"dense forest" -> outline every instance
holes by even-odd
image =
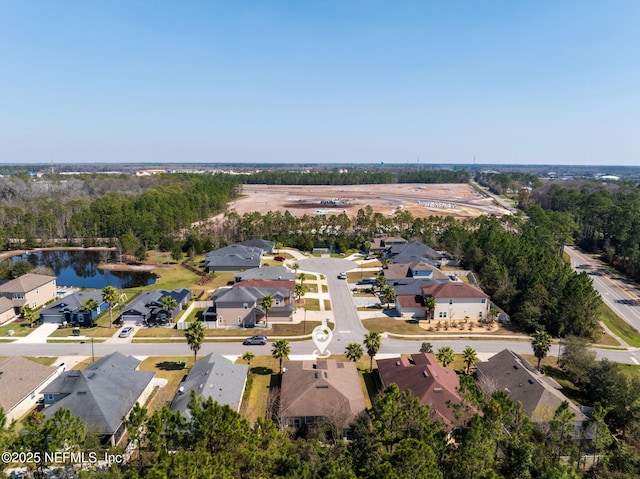
[[[542,187],[534,189],[529,199],[544,208],[550,210],[567,213],[577,225],[575,235],[576,243],[587,251],[601,254],[604,260],[635,280],[640,280],[640,189],[637,184],[622,183],[618,184],[591,181],[574,184],[547,183]]]
[[[186,175],[175,174],[141,179],[130,175],[63,179],[52,181],[23,180],[19,178],[0,179],[0,196],[3,200],[0,209],[0,248],[42,245],[56,243],[94,245],[99,240],[114,241],[126,234],[134,236],[137,243],[143,247],[152,248],[158,247],[163,237],[172,237],[180,230],[223,210],[229,200],[237,195],[239,183],[234,177],[227,175]]]
[[[461,375],[462,404],[456,406],[456,423],[447,428],[431,419],[431,410],[408,391],[401,393],[394,384],[376,396],[370,409],[358,414],[349,427],[346,440],[330,419],[306,426],[302,431],[278,430],[277,421],[259,419],[253,425],[227,406],[193,396],[190,402],[191,422],[167,408],[151,412],[137,405],[125,422],[129,439],[141,453],[134,452],[125,465],[114,464],[110,470],[84,472],[78,477],[89,478],[358,478],[493,479],[508,478],[531,479],[572,479],[587,478],[636,479],[640,474],[640,456],[637,452],[640,418],[637,407],[640,382],[628,379],[617,364],[597,360],[582,340],[569,338],[561,363],[566,374],[584,390],[584,399],[595,404],[591,419],[575,429],[575,416],[564,403],[549,413],[548,423],[535,425],[523,414],[520,403],[514,404],[505,392],[485,384],[477,388],[471,376]],[[40,453],[57,450],[95,452],[101,449],[100,442],[80,420],[62,408],[50,420],[35,412],[23,421],[23,431],[2,427],[3,420],[0,412],[0,445],[3,451],[20,451]],[[69,463],[65,477],[74,477]],[[0,463],[0,476],[8,465]],[[111,455],[123,452],[111,449]]]

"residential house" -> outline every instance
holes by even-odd
[[[271,267],[263,267],[251,269],[243,272],[239,272],[234,275],[234,281],[237,283],[243,281],[256,279],[269,280],[280,280],[295,281],[295,272],[283,266],[273,266]]]
[[[262,239],[252,239],[251,240],[247,240],[237,244],[249,247],[260,248],[264,254],[272,254],[275,246],[275,242],[270,241]]]
[[[372,240],[370,251],[375,252],[381,252],[393,246],[398,246],[407,244],[408,242],[407,240],[401,237],[377,237]]]
[[[575,414],[575,424],[577,431],[587,418],[580,408],[572,403],[561,391],[561,386],[551,378],[542,374],[519,355],[506,349],[491,357],[488,361],[476,363],[477,372],[476,377],[480,388],[484,390],[505,390],[513,402],[520,402],[524,411],[534,423],[539,424],[547,423],[563,401],[569,402],[571,411]]]
[[[490,306],[489,297],[480,289],[467,283],[444,280],[415,280],[394,281],[390,284],[396,292],[396,310],[400,316],[419,319],[454,320],[480,320],[487,317]],[[435,301],[435,306],[434,310],[429,310],[426,305],[428,297],[433,297]]]
[[[22,357],[15,356],[0,360],[0,409],[4,410],[9,422],[19,419],[35,406],[42,390],[62,372],[62,367],[46,366]]]
[[[413,241],[405,244],[394,245],[384,250],[383,255],[393,263],[409,263],[415,261],[423,261],[438,267],[446,256],[419,241]]]
[[[136,403],[144,405],[154,390],[154,372],[136,370],[141,361],[131,356],[126,356],[118,352],[114,352],[96,361],[84,370],[71,370],[63,373],[43,390],[45,408],[43,412],[47,418],[51,417],[61,408],[69,409],[73,415],[79,417],[107,443],[113,446],[117,445],[125,432],[123,421],[129,414]]]
[[[205,254],[205,272],[242,271],[260,267],[262,259],[263,250],[259,247],[246,246],[239,244],[233,244]]]
[[[436,267],[426,262],[417,260],[407,263],[388,264],[381,270],[381,275],[385,277],[388,283],[394,280],[402,280],[408,278],[419,279],[450,280],[449,276]]]
[[[219,327],[230,326],[253,327],[258,324],[265,323],[267,319],[267,314],[261,306],[263,296],[269,295],[273,297],[272,309],[268,313],[268,320],[278,322],[291,322],[294,309],[294,303],[293,292],[295,288],[295,282],[283,280],[268,280],[254,279],[240,282],[231,287],[219,289],[212,294],[213,309],[207,311],[206,320],[216,320]]]
[[[305,361],[285,361],[284,366],[285,371],[282,376],[281,389],[281,410],[278,418],[286,425],[297,428],[322,420],[326,421],[339,433],[346,429],[356,415],[365,409],[365,400],[355,363],[351,362],[338,362],[334,360],[307,360]]]
[[[180,288],[172,291],[162,290],[153,290],[144,292],[139,295],[130,303],[125,308],[120,315],[120,320],[124,323],[135,323],[140,322],[150,324],[158,323],[162,324],[176,317],[178,314],[189,301],[191,297],[191,291],[186,288]],[[162,299],[167,296],[171,296],[176,300],[177,304],[176,308],[171,311],[166,311],[162,305]]]
[[[101,291],[93,291],[91,292],[79,292],[67,295],[40,311],[40,321],[44,323],[60,323],[77,324],[85,326],[91,326],[96,318],[103,312],[108,309],[108,303],[104,302]],[[88,298],[97,301],[98,307],[91,311],[85,311],[83,304]]]
[[[56,298],[57,287],[55,277],[37,274],[28,273],[17,278],[0,285],[0,295],[12,301],[15,315],[19,314],[23,306],[27,305],[35,309]]]
[[[459,378],[453,369],[441,366],[432,354],[420,353],[412,354],[410,358],[404,357],[377,360],[378,370],[381,381],[384,388],[394,383],[398,385],[400,391],[408,390],[419,399],[422,405],[431,405],[431,416],[434,421],[440,421],[445,425],[449,427],[457,425],[470,419],[478,411],[470,405],[464,405],[458,392],[459,384]]]
[[[16,317],[16,312],[12,300],[4,296],[0,296],[0,325],[5,323]]]
[[[235,411],[239,412],[242,398],[245,389],[249,367],[245,364],[236,364],[222,356],[215,353],[211,353],[195,363],[190,372],[180,385],[171,405],[173,411],[180,411],[188,421],[191,417],[188,405],[192,391],[204,400],[211,398],[221,405],[226,405]]]

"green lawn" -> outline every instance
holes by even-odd
[[[329,292],[328,289],[328,285],[324,284],[320,285],[322,286],[322,291],[323,293],[327,293]]]
[[[35,329],[30,328],[27,321],[23,321],[19,322],[15,321],[11,323],[1,326],[0,327],[0,336],[7,336],[7,331],[11,330],[15,331],[12,337],[22,337],[26,336],[31,333]]]
[[[407,320],[398,320],[386,317],[375,317],[377,318],[366,319],[362,320],[362,324],[368,331],[375,332],[386,332],[398,334],[423,335],[428,335],[427,331],[419,327],[417,321]]]
[[[152,397],[147,407],[151,412],[161,408],[170,404],[180,384],[193,365],[194,361],[193,355],[181,357],[149,357],[139,365],[139,369],[145,371],[151,371],[156,373],[155,377],[160,378],[167,379],[168,383],[163,388],[159,388]],[[182,369],[180,363],[185,361],[186,367]]]
[[[50,366],[55,362],[57,358],[55,357],[28,357],[26,358],[30,360],[45,366]]]
[[[600,319],[612,332],[618,336],[628,344],[633,347],[640,347],[640,336],[637,330],[623,320],[612,311],[609,307],[604,304],[602,304],[600,308]],[[617,345],[614,339],[614,344],[609,344],[606,340],[605,335],[603,335],[602,339],[598,339],[595,343],[613,345]]]
[[[318,298],[304,298],[304,302],[303,305],[306,310],[311,311],[320,311],[319,300]]]
[[[121,328],[115,324],[113,328],[108,328],[108,312],[107,314],[107,325],[102,326],[98,326],[91,328],[80,328],[82,336],[98,338],[104,338],[113,336]],[[56,338],[62,338],[72,336],[73,327],[67,327],[63,328],[59,328],[52,333],[49,337]]]
[[[331,301],[326,299],[324,301],[324,307],[326,311],[331,311]]]
[[[271,381],[271,376],[279,371],[279,362],[270,356],[255,356],[250,364],[250,378],[248,378],[247,385],[241,406],[241,414],[251,422],[255,422],[260,417],[265,417],[265,416]],[[246,364],[245,360],[237,359],[236,364]]]

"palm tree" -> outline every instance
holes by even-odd
[[[91,314],[94,311],[96,311],[99,305],[97,301],[93,298],[88,298],[83,301],[82,306],[82,310],[86,313],[90,313],[90,317],[89,317],[91,326],[93,323],[93,318]]]
[[[427,314],[429,322],[433,319],[433,317],[436,305],[436,301],[434,297],[432,296],[428,296],[424,299],[425,305],[427,309]]]
[[[280,374],[282,374],[282,365],[283,359],[288,357],[290,353],[290,346],[287,340],[283,339],[279,339],[274,341],[272,345],[272,355],[274,359],[279,359]]]
[[[363,355],[363,350],[361,346],[357,343],[349,343],[345,350],[345,354],[348,360],[355,362],[359,361]]]
[[[448,346],[442,346],[436,354],[436,359],[442,366],[447,367],[454,362],[454,351]]]
[[[386,286],[387,282],[385,277],[383,276],[378,276],[375,281],[375,286],[378,287],[380,292],[382,292],[383,288]]]
[[[366,334],[363,343],[366,349],[367,349],[367,353],[370,357],[370,372],[372,372],[373,366],[373,359],[382,345],[381,336],[380,332],[370,332]]]
[[[114,327],[113,326],[112,312],[113,306],[118,300],[118,293],[117,289],[112,286],[106,286],[102,291],[102,297],[104,302],[108,303],[109,311],[110,324],[110,328]]]
[[[265,320],[267,329],[269,327],[268,322],[268,314],[270,310],[271,310],[273,306],[274,300],[273,296],[269,295],[266,295],[262,297],[260,304],[265,313]]]
[[[242,355],[241,359],[244,361],[246,361],[249,367],[249,371],[250,369],[250,363],[254,357],[255,357],[253,353],[249,351],[247,351]]]
[[[541,361],[547,354],[551,348],[552,338],[546,331],[542,330],[537,330],[532,337],[531,343],[534,354],[538,360],[538,369],[540,370]]]
[[[189,327],[189,328],[185,330],[185,336],[188,344],[190,348],[194,353],[194,362],[197,358],[197,353],[200,349],[203,342],[205,338],[205,332],[202,323],[199,321],[193,321]]]
[[[296,284],[294,288],[294,296],[296,299],[298,305],[300,303],[299,302],[302,296],[304,296],[304,295],[306,291],[306,287],[302,284]]]
[[[294,277],[297,277],[297,272],[299,268],[299,264],[296,262],[291,265],[292,270],[293,268],[294,270]]]
[[[468,375],[470,372],[471,365],[476,363],[478,361],[478,357],[476,353],[475,349],[467,346],[463,351],[463,360],[466,366],[466,374]]]
[[[37,313],[34,309],[27,305],[26,305],[21,308],[21,313],[24,319],[25,318],[29,323],[29,327],[33,327],[34,323],[39,319],[39,313]]]
[[[388,309],[391,302],[395,301],[397,295],[396,292],[393,287],[389,286],[386,286],[383,291],[380,298],[381,298],[382,302],[386,303],[386,309]]]
[[[302,272],[297,275],[297,276],[300,281],[300,284],[304,285],[304,281],[305,281],[307,277],[305,273],[303,272]]]
[[[173,319],[173,311],[178,307],[178,303],[177,300],[170,295],[166,295],[161,299],[160,304],[162,305],[163,309],[167,311],[169,315],[170,320]]]

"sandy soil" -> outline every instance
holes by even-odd
[[[249,212],[257,211],[263,214],[272,210],[287,210],[294,216],[321,214],[338,214],[344,212],[353,217],[360,208],[370,205],[375,212],[379,212],[386,216],[391,216],[400,211],[410,211],[414,217],[443,216],[451,216],[461,219],[493,214],[501,216],[510,212],[495,204],[491,198],[486,198],[467,184],[385,184],[381,185],[305,186],[245,185],[242,191],[243,196],[228,205],[228,210],[235,209],[239,215]]]

